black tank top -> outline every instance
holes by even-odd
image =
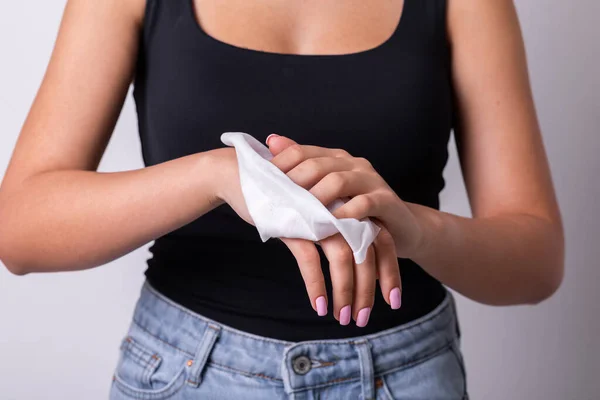
[[[227,130],[247,132],[262,141],[273,131],[302,143],[347,150],[354,156],[366,157],[402,200],[439,208],[438,195],[444,185],[442,173],[447,161],[447,147],[453,120],[453,109],[450,67],[450,50],[446,35],[446,0],[405,0],[402,16],[392,36],[382,44],[370,50],[340,55],[306,55],[273,53],[243,48],[223,42],[206,34],[195,18],[193,0],[148,0],[134,86],[143,159],[147,167],[194,153],[223,147],[219,136]],[[328,316],[320,318],[312,308],[294,258],[282,242],[272,239],[262,244],[255,228],[238,217],[228,205],[223,205],[190,223],[155,240],[146,272],[147,279],[157,290],[185,307],[229,326],[259,335],[291,341],[351,337],[380,331],[421,317],[440,303],[445,293],[442,285],[409,259],[400,259],[403,294],[401,310],[393,310],[386,304],[378,287],[374,306],[367,327],[341,326],[332,316],[331,284],[327,260],[319,248],[330,301]]]

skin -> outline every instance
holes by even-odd
[[[346,243],[338,236],[320,242],[331,264],[334,287],[334,317],[339,320],[341,308],[350,304],[354,321],[361,310],[372,306],[377,274],[384,298],[390,304],[389,289],[400,286],[396,257],[412,258],[434,277],[471,299],[491,305],[537,303],[549,297],[561,284],[564,268],[564,234],[532,97],[520,28],[512,1],[448,0],[448,35],[452,48],[452,67],[459,121],[455,133],[473,218],[464,218],[400,200],[368,162],[341,151],[296,144],[281,136],[269,141],[276,165],[324,201],[348,194],[354,199],[334,213],[339,217],[371,217],[385,229],[369,252],[366,269],[354,266]],[[234,150],[227,148],[198,153],[139,170],[110,173],[96,173],[133,76],[145,0],[107,0],[100,2],[69,0],[47,71],[21,132],[0,189],[0,260],[15,274],[80,270],[100,266],[190,222],[226,201],[250,223],[235,176],[237,167]],[[355,1],[251,2],[238,0],[225,2],[208,1],[196,2],[196,15],[209,35],[231,44],[280,53],[342,54],[366,50],[383,42],[392,33],[404,5],[399,1],[368,3]],[[317,311],[316,299],[325,294],[315,243],[283,239],[297,259],[313,307]]]

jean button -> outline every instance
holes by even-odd
[[[299,356],[295,358],[294,357],[292,364],[293,369],[295,373],[302,375],[308,373],[311,368],[311,362],[309,358],[305,356]]]

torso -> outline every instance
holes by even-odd
[[[454,118],[448,44],[445,29],[445,0],[415,0],[370,2],[368,7],[357,1],[316,2],[240,1],[148,0],[134,90],[144,162],[148,165],[223,146],[218,137],[225,131],[244,131],[261,140],[274,131],[302,143],[345,149],[355,156],[367,158],[402,199],[438,209],[438,195],[444,185],[442,173],[447,159],[447,145]],[[403,307],[392,311],[378,292],[367,327],[341,326],[333,317],[319,318],[310,305],[296,262],[285,246],[274,239],[262,244],[254,227],[243,222],[226,204],[155,241],[146,276],[155,288],[186,307],[215,320],[252,333],[291,341],[355,336],[375,332],[420,318],[439,304],[445,294],[442,285],[410,260],[400,260],[403,288]],[[328,262],[321,252],[324,271],[331,297]]]

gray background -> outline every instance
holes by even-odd
[[[600,138],[597,133],[600,122],[600,45],[596,42],[600,37],[600,2],[593,0],[570,2],[554,0],[516,1],[525,38],[535,99],[565,224],[567,240],[566,277],[560,290],[553,298],[537,306],[498,308],[480,305],[458,296],[470,390],[473,399],[583,400],[600,398],[600,345],[597,338],[600,328],[598,286],[600,282],[600,219],[598,210],[600,161]],[[103,267],[84,272],[35,275],[19,278],[0,268],[0,396],[3,400],[24,399],[106,399],[117,356],[119,342],[126,330],[143,276],[145,261],[150,255],[147,245]],[[46,0],[35,2],[3,2],[0,18],[0,177],[4,172],[21,126],[41,80],[51,52],[65,0]],[[101,166],[101,172],[142,168],[134,107],[129,97]],[[443,210],[470,215],[454,148],[451,142],[451,158],[445,173],[448,184],[442,195]]]

